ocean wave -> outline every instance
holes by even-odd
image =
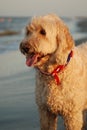
[[[0,36],[7,36],[16,35],[20,34],[20,31],[8,30],[4,30],[6,31],[1,31],[0,34]]]

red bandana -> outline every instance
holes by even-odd
[[[60,84],[60,80],[58,76],[58,73],[64,70],[64,69],[68,64],[71,58],[72,56],[73,58],[73,53],[72,49],[68,56],[67,61],[65,65],[57,65],[59,66],[55,69],[54,69],[52,73],[43,72],[43,71],[38,68],[42,74],[43,74],[54,77],[55,80],[58,86]]]
[[[65,66],[66,67],[70,60],[73,55],[73,52],[72,49],[68,56],[67,61],[65,65],[59,65],[56,69],[55,68],[51,74],[54,78],[58,86],[59,83],[60,85],[60,79],[59,81],[58,73],[64,70]]]

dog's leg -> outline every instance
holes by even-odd
[[[57,115],[53,114],[47,110],[43,110],[42,109],[38,110],[40,111],[40,120],[41,130],[56,130],[57,128]]]
[[[66,125],[66,130],[83,130],[83,116],[81,112],[76,112],[78,113],[71,113],[71,114],[66,116],[65,118],[64,116],[65,127]]]

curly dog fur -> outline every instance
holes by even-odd
[[[67,27],[62,20],[55,15],[53,14],[49,14],[49,15],[37,17],[33,18],[31,22],[26,28],[26,35],[25,39],[21,42],[20,47],[21,52],[26,56],[26,64],[29,66],[34,66],[36,69],[36,101],[38,105],[40,116],[40,118],[41,130],[56,130],[57,128],[57,122],[58,114],[62,115],[66,129],[67,130],[82,130],[84,122],[83,117],[83,111],[87,109],[87,43],[79,45],[80,46],[75,47],[74,41]],[[59,65],[65,65],[67,60],[67,58],[71,50],[74,52],[73,56],[70,60],[67,66],[61,71],[57,74],[60,80],[60,84],[57,84],[53,76],[47,74],[51,74],[55,68]]]

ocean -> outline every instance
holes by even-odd
[[[31,20],[31,17],[0,17],[0,130],[39,130],[40,125],[39,122],[39,116],[35,102],[35,93],[34,95],[35,87],[35,72],[32,68],[26,67],[25,63],[25,59],[21,54],[19,51],[19,45],[25,34],[25,27],[27,23]],[[77,45],[81,43],[87,41],[87,18],[81,17],[70,18],[62,17],[62,18],[65,22],[69,28],[72,35]],[[58,126],[59,130],[65,130],[62,118],[59,117],[58,124]]]
[[[18,50],[20,42],[23,38],[24,36],[24,32],[26,25],[31,19],[31,17],[0,17],[0,53],[6,53],[10,51],[17,50]],[[72,35],[74,39],[77,43],[77,44],[81,42],[85,42],[87,38],[87,18],[81,17],[70,18],[62,17],[62,18],[65,22],[69,28]]]
[[[21,40],[23,39],[24,35],[24,30],[27,23],[29,22],[31,18],[29,17],[30,18],[26,17],[0,17],[0,53],[4,53],[15,50],[18,50],[19,45]]]

